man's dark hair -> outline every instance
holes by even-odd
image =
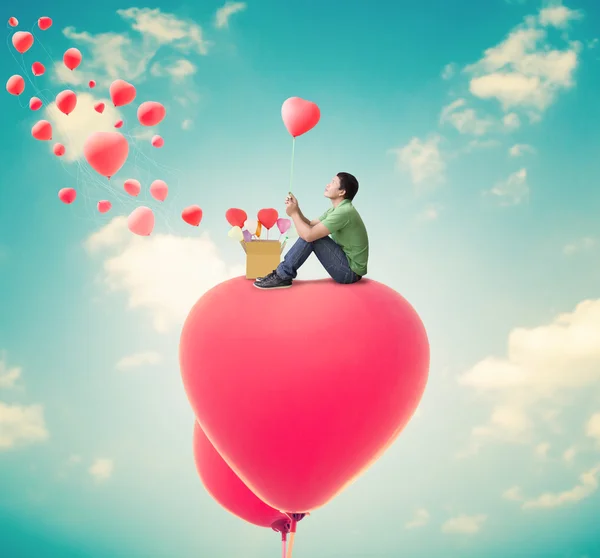
[[[359,188],[359,184],[356,178],[351,174],[344,172],[338,172],[337,175],[340,181],[340,190],[345,190],[344,198],[352,201],[356,195]]]

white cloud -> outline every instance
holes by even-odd
[[[466,104],[465,99],[459,99],[443,108],[440,117],[440,124],[449,123],[455,127],[461,134],[466,134],[480,136],[486,134],[494,126],[495,122],[490,118],[478,118],[474,109],[469,109],[457,110]]]
[[[152,65],[151,72],[155,77],[170,76],[175,83],[180,83],[184,81],[189,77],[195,74],[197,70],[196,66],[186,59],[180,59],[168,65],[159,64],[158,62]]]
[[[490,190],[490,194],[497,197],[501,205],[509,206],[510,205],[517,205],[524,201],[528,198],[529,188],[527,181],[527,172],[525,168],[523,168],[511,174],[507,180],[499,182]]]
[[[550,444],[546,442],[538,444],[534,449],[534,452],[537,457],[542,458],[547,458],[549,449],[550,449]]]
[[[599,42],[599,38],[595,38],[587,42],[587,48],[589,49],[595,49]]]
[[[76,465],[80,463],[81,463],[82,459],[80,455],[76,454],[71,454],[66,462],[70,465]]]
[[[566,28],[571,21],[581,19],[583,16],[581,12],[577,10],[572,10],[563,5],[555,5],[551,6],[548,6],[539,11],[539,21],[542,26],[552,26],[558,28]]]
[[[512,501],[520,501],[524,498],[523,497],[521,489],[517,486],[513,486],[505,491],[502,496],[504,499]]]
[[[583,238],[565,245],[563,249],[563,253],[567,256],[582,252],[588,251],[596,247],[597,243],[597,239],[590,237],[585,237]]]
[[[66,149],[63,160],[72,162],[82,158],[84,144],[88,136],[95,132],[115,132],[114,123],[118,120],[123,118],[119,110],[113,106],[109,98],[96,98],[93,94],[86,92],[79,92],[77,96],[77,105],[71,114],[67,115],[58,110],[54,101],[49,105],[45,109],[47,119],[52,123],[54,131],[50,148],[57,142],[62,143]],[[93,106],[100,101],[105,102],[105,111],[101,114],[95,111]]]
[[[515,113],[508,113],[503,118],[503,123],[506,130],[511,131],[518,129],[521,125],[520,117]]]
[[[430,515],[426,509],[420,509],[416,510],[415,514],[412,520],[411,520],[405,524],[405,528],[410,529],[421,527],[426,525],[429,521]]]
[[[527,144],[516,144],[509,148],[509,155],[513,157],[518,157],[522,156],[527,153],[535,153],[535,149],[531,146]]]
[[[139,368],[144,366],[157,364],[161,362],[161,358],[160,354],[154,351],[143,352],[137,353],[123,357],[117,362],[116,367],[119,370],[128,370],[134,368]]]
[[[172,14],[164,13],[159,9],[140,8],[135,7],[116,11],[125,20],[132,22],[132,28],[142,34],[145,38],[154,40],[160,45],[169,44],[183,51],[188,51],[192,50],[202,55],[206,55],[211,42],[204,40],[202,28],[191,20],[183,20]]]
[[[474,534],[479,532],[483,524],[486,520],[487,516],[481,514],[472,516],[464,515],[465,514],[447,520],[442,526],[442,532],[448,533]]]
[[[588,421],[586,425],[586,436],[593,438],[600,445],[600,412],[599,412],[592,415]]]
[[[440,207],[430,206],[417,215],[417,220],[421,222],[425,222],[437,220],[440,214]]]
[[[4,350],[0,355],[0,389],[7,389],[15,387],[16,383],[20,379],[22,371],[21,367],[15,366],[9,367],[6,357],[6,353]]]
[[[506,357],[487,356],[458,378],[460,384],[490,398],[496,406],[488,425],[474,429],[473,443],[480,444],[483,437],[475,435],[482,430],[493,432],[495,439],[507,442],[524,442],[530,439],[530,434],[535,425],[534,418],[540,407],[551,406],[553,410],[564,406],[583,389],[590,389],[600,384],[600,300],[585,300],[577,305],[573,311],[560,314],[553,319],[551,323],[530,328],[520,327],[513,329],[508,336]],[[542,413],[543,420],[547,420],[547,414]]]
[[[439,145],[441,138],[439,135],[434,135],[428,139],[423,141],[418,138],[413,137],[407,145],[401,148],[391,149],[390,152],[394,152],[397,156],[397,163],[400,168],[405,169],[411,174],[412,180],[415,185],[420,185],[424,183],[430,186],[443,182],[446,165],[440,152]]]
[[[112,475],[114,468],[114,464],[113,460],[109,459],[102,458],[95,460],[88,470],[90,475],[98,482],[103,481],[109,479]]]
[[[49,437],[44,418],[43,409],[42,405],[30,405],[26,406],[18,405],[8,405],[0,402],[0,450],[5,449],[9,449],[21,445],[44,441]]]
[[[442,79],[447,80],[451,79],[455,74],[457,69],[457,65],[453,63],[449,63],[444,67],[442,72],[441,75]]]
[[[579,43],[569,43],[567,49],[561,50],[551,47],[547,40],[546,30],[537,26],[535,18],[529,17],[509,33],[506,39],[494,47],[487,49],[479,61],[464,69],[473,75],[470,84],[470,92],[478,98],[498,100],[505,111],[518,107],[542,111],[552,104],[560,91],[571,88],[574,84],[573,76],[578,64]],[[553,17],[558,21],[557,12],[547,12],[544,16],[544,23]]]
[[[580,483],[574,487],[568,490],[556,493],[547,492],[534,499],[525,500],[522,505],[522,509],[556,508],[568,504],[572,504],[587,498],[593,494],[598,489],[598,475],[600,472],[600,464],[580,475]]]
[[[563,457],[564,461],[568,463],[572,463],[574,460],[576,454],[576,450],[574,447],[570,447],[563,453]]]
[[[188,130],[192,127],[193,123],[194,122],[190,119],[187,119],[182,122],[181,126],[183,130]]]
[[[128,295],[129,308],[140,308],[150,312],[156,330],[163,332],[174,326],[181,325],[193,305],[202,294],[217,284],[230,278],[245,274],[245,265],[229,266],[222,260],[214,243],[206,231],[198,238],[176,236],[168,234],[155,234],[143,238],[132,235],[127,228],[125,217],[118,217],[87,239],[86,246],[91,255],[107,249],[108,254],[104,254],[103,271],[104,282],[111,291],[124,291]]]
[[[247,5],[243,2],[226,2],[224,6],[218,9],[215,16],[215,26],[218,28],[223,28],[228,26],[228,22],[230,17],[234,14],[242,11],[246,9]]]

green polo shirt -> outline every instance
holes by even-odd
[[[330,232],[332,238],[342,249],[346,255],[351,269],[359,276],[363,276],[367,274],[367,268],[369,248],[367,231],[362,219],[350,200],[344,199],[336,208],[332,207],[323,214],[318,220],[325,225]]]

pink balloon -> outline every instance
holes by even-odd
[[[252,288],[243,276],[220,283],[201,297],[191,310],[183,326],[179,348],[180,367],[185,390],[199,424],[223,459],[261,500],[276,509],[287,512],[304,513],[322,507],[362,474],[387,450],[408,423],[419,404],[427,382],[430,353],[426,331],[416,311],[400,294],[383,284],[366,278],[352,285],[340,285],[330,279],[317,281],[296,281],[292,288],[268,293]],[[336,323],[352,325],[351,342],[335,352],[323,340],[331,330],[328,322],[314,320],[315,315],[336,315]],[[223,350],[223,339],[232,337],[232,324],[239,323],[239,315],[254,316],[253,328],[235,328],[235,350]],[[289,341],[302,338],[302,349],[289,358]],[[295,316],[283,329],[271,327],[285,314]],[[284,420],[287,432],[276,435],[273,430],[277,420]],[[276,363],[285,363],[285,371]]]
[[[103,102],[99,102],[94,105],[94,109],[99,113],[102,114],[105,108],[105,104]]]
[[[138,108],[137,114],[139,122],[144,126],[154,126],[160,123],[164,118],[166,114],[166,108],[160,103],[152,101],[148,101],[141,104]]]
[[[89,86],[89,88],[94,88],[96,86],[96,82],[94,80],[90,80],[88,84]]]
[[[80,64],[82,60],[82,54],[78,49],[73,47],[68,49],[63,56],[63,61],[66,67],[72,71],[77,68]]]
[[[153,230],[155,221],[153,212],[149,207],[141,206],[134,209],[128,217],[128,228],[133,233],[140,236],[149,236]]]
[[[48,121],[44,120],[39,120],[32,128],[32,136],[36,139],[43,141],[47,141],[52,139],[52,126]]]
[[[109,89],[112,101],[115,107],[127,105],[135,99],[136,95],[136,90],[133,85],[121,79],[116,79],[111,85]]]
[[[6,86],[7,91],[11,94],[17,96],[23,92],[25,88],[25,83],[23,77],[19,75],[12,75],[8,80]]]
[[[19,31],[14,33],[12,40],[13,45],[18,52],[22,54],[29,50],[33,44],[34,40],[32,33],[27,32]]]
[[[84,146],[84,154],[89,164],[100,174],[109,178],[118,172],[124,164],[127,158],[129,150],[128,142],[124,136],[117,132],[95,132],[86,139]]]
[[[56,143],[53,148],[53,151],[56,156],[63,156],[66,150],[65,149],[64,145],[60,144],[61,143]]]
[[[315,103],[296,97],[291,97],[284,102],[281,109],[283,121],[290,134],[294,137],[304,134],[313,128],[320,121],[320,109]]]
[[[123,120],[118,120],[114,125],[115,128],[121,128],[123,125]]]
[[[105,213],[109,211],[111,209],[112,205],[110,201],[106,200],[102,200],[98,202],[97,207],[98,211],[101,213]]]
[[[35,76],[39,76],[44,74],[45,72],[45,68],[43,64],[39,62],[34,62],[32,65],[32,72]]]
[[[56,100],[56,105],[58,109],[66,115],[68,115],[75,109],[77,102],[77,97],[75,93],[71,90],[64,90],[57,95]]]
[[[45,16],[38,18],[38,26],[39,26],[41,30],[46,30],[52,26],[52,19],[49,17]]]
[[[15,27],[18,25],[18,21],[17,18],[13,17],[10,17],[8,21],[9,26],[14,27]]]
[[[30,100],[29,105],[31,110],[35,111],[42,107],[43,103],[40,99],[36,97],[32,97]]]
[[[168,185],[162,180],[155,180],[150,187],[150,193],[155,199],[159,201],[163,201],[167,198],[168,192]]]
[[[141,190],[141,186],[140,182],[134,179],[129,179],[124,182],[124,190],[130,195],[136,197],[138,196]]]
[[[159,135],[154,135],[151,140],[151,143],[153,147],[158,148],[162,147],[164,144],[164,139]]]
[[[281,521],[290,522],[289,518],[284,514],[261,501],[240,479],[219,454],[206,436],[199,424],[195,420],[193,438],[193,444],[194,460],[198,474],[205,488],[212,498],[230,513],[252,524],[263,527],[271,527]]]
[[[58,196],[60,200],[61,201],[66,204],[71,204],[76,198],[76,190],[72,188],[64,188],[59,191]]]
[[[279,218],[277,221],[277,225],[279,230],[281,234],[283,234],[289,230],[291,225],[291,223],[290,219],[283,218]]]

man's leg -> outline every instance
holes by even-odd
[[[346,255],[340,246],[330,237],[324,237],[312,243],[312,249],[319,260],[331,277],[337,282],[343,284],[350,284],[358,281],[361,277],[356,274],[350,267]]]
[[[258,278],[254,283],[255,287],[266,289],[291,287],[292,280],[296,278],[298,270],[312,252],[313,251],[312,244],[298,238],[284,257],[284,261],[280,263],[276,270],[264,277]]]

